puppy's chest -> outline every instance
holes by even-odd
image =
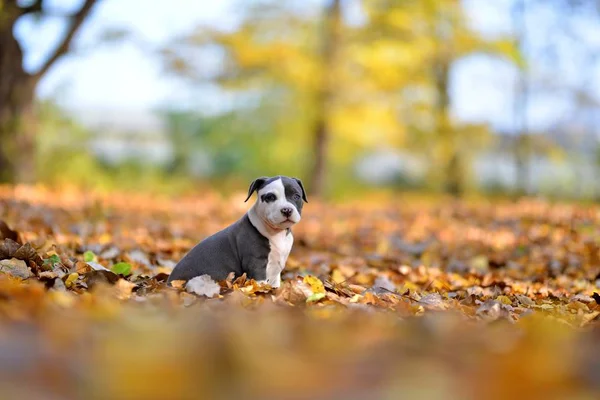
[[[290,252],[293,245],[293,237],[292,233],[283,232],[282,234],[271,238],[270,241],[270,251],[268,257],[267,269],[272,268],[281,271],[284,267]]]

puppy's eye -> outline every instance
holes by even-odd
[[[269,193],[262,196],[263,203],[264,202],[272,202],[276,200],[277,199],[275,195],[271,193]]]
[[[293,199],[296,200],[300,200],[301,198],[301,196],[300,195],[296,193],[295,195],[294,193]]]

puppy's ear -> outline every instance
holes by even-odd
[[[262,177],[255,179],[251,184],[248,191],[248,195],[245,201],[243,202],[247,202],[250,198],[254,192],[260,190],[265,183],[269,178],[267,177]]]
[[[304,202],[307,203],[308,203],[306,192],[304,188],[303,184],[301,180],[297,178],[293,178],[299,185],[302,191],[302,197]]]

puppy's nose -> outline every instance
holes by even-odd
[[[291,208],[283,208],[282,207],[281,212],[284,216],[288,218],[292,215],[293,211]]]

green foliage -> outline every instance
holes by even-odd
[[[97,256],[91,251],[86,251],[84,254],[84,261],[87,262],[97,262]]]
[[[36,162],[37,168],[36,175],[39,180],[51,185],[68,185],[85,186],[102,175],[102,170],[100,165],[94,158],[89,150],[90,133],[82,127],[51,102],[38,103],[39,129],[43,134],[36,135]]]
[[[110,164],[102,161],[92,150],[92,140],[96,137],[102,138],[105,132],[93,132],[76,122],[76,118],[68,114],[51,101],[38,103],[38,121],[39,131],[44,133],[36,136],[36,175],[39,182],[51,186],[73,186],[102,191],[124,190],[129,191],[153,191],[163,193],[177,193],[189,189],[192,183],[186,175],[174,174],[158,165],[154,165],[143,160],[128,159],[120,163]]]
[[[131,274],[131,272],[132,266],[128,263],[124,262],[120,262],[116,264],[114,264],[111,268],[112,272],[113,272],[120,275],[127,276]]]
[[[200,182],[209,182],[219,189],[237,188],[258,175],[286,174],[307,178],[315,157],[313,150],[316,121],[324,120],[329,136],[327,158],[329,195],[342,199],[368,187],[357,181],[354,164],[360,155],[394,148],[418,157],[429,168],[421,182],[400,173],[390,186],[394,189],[468,192],[475,188],[472,167],[473,160],[495,142],[489,126],[462,123],[452,116],[450,98],[451,72],[456,63],[477,54],[492,55],[507,60],[522,69],[527,67],[522,53],[513,37],[489,39],[472,30],[460,0],[359,0],[365,18],[360,24],[343,20],[337,31],[340,38],[330,63],[323,56],[323,38],[326,24],[325,9],[299,12],[298,1],[265,0],[258,2],[240,2],[240,23],[233,29],[199,28],[165,48],[162,54],[170,71],[193,85],[213,85],[236,100],[216,114],[170,109],[162,112],[173,156],[167,165],[155,165],[143,159],[129,159],[116,163],[102,162],[92,151],[92,141],[102,138],[104,132],[90,132],[71,120],[51,103],[40,104],[40,130],[37,159],[39,181],[52,185],[74,184],[95,190],[146,191],[177,193],[196,188]],[[543,149],[544,156],[556,155],[556,145],[533,142],[531,147]],[[218,59],[218,68],[205,68],[203,55],[209,50]],[[493,192],[507,189],[491,182],[486,190]]]
[[[512,39],[486,40],[470,29],[460,4],[456,0],[394,2],[379,0],[364,0],[360,3],[367,19],[360,25],[341,24],[334,62],[325,65],[321,56],[324,20],[311,12],[300,13],[288,4],[271,0],[246,5],[242,20],[236,30],[222,31],[201,27],[182,40],[171,45],[165,53],[172,72],[193,82],[212,83],[224,90],[255,99],[250,105],[242,104],[222,115],[197,122],[207,126],[196,131],[196,140],[181,140],[182,136],[176,133],[172,141],[185,145],[175,147],[190,151],[185,144],[194,143],[210,151],[215,161],[215,173],[252,172],[243,166],[258,166],[260,171],[288,171],[305,176],[313,156],[311,150],[316,117],[320,110],[323,95],[331,99],[325,106],[326,125],[331,133],[328,165],[333,171],[348,170],[359,153],[391,146],[418,152],[433,161],[429,179],[440,184],[452,177],[442,174],[454,165],[455,175],[468,178],[472,156],[489,142],[489,129],[485,126],[461,126],[451,119],[449,104],[443,104],[443,98],[449,95],[449,72],[454,62],[475,53],[495,54],[518,64],[521,60],[518,48]],[[188,72],[197,70],[198,52],[208,49],[219,49],[223,67],[211,74],[201,76]]]
[[[326,297],[326,294],[324,293],[315,293],[311,295],[306,299],[306,301],[307,303],[316,302]]]
[[[51,268],[60,263],[61,262],[60,257],[56,254],[54,254],[49,257],[50,258],[44,259],[44,265],[45,265]]]

